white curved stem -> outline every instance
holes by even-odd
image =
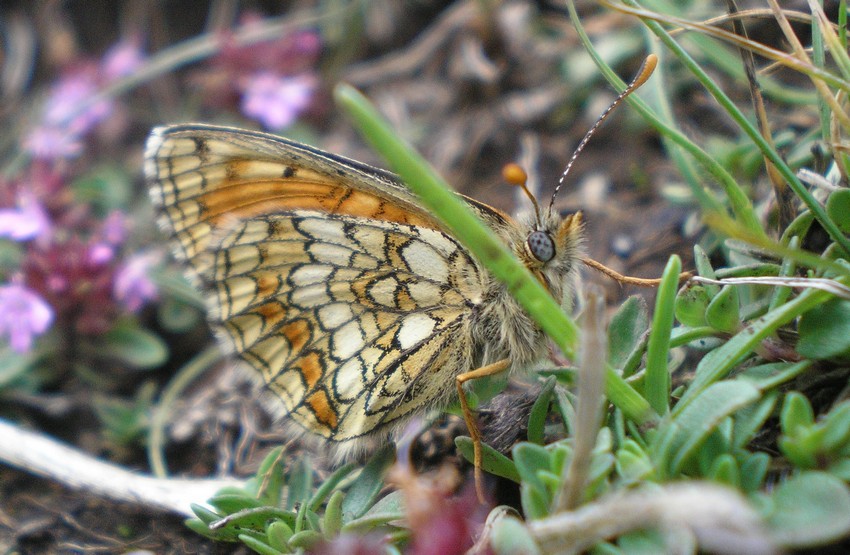
[[[115,500],[137,504],[186,516],[194,516],[190,507],[191,503],[202,504],[220,489],[227,486],[241,486],[245,483],[233,478],[211,479],[161,479],[135,472],[114,464],[106,462],[43,435],[23,429],[0,418],[0,461],[28,472],[52,479],[70,488],[82,490]]]

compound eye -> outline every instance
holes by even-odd
[[[529,250],[534,257],[541,262],[548,262],[555,256],[555,248],[554,241],[548,233],[539,230],[531,233],[528,237],[527,242]]]

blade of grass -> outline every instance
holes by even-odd
[[[796,195],[803,201],[830,236],[846,253],[850,253],[850,240],[844,236],[834,222],[830,219],[821,205],[803,185],[778,153],[772,150],[757,130],[732,101],[702,69],[697,63],[671,36],[654,18],[658,16],[640,9],[640,5],[633,0],[622,0],[626,6],[613,4],[607,0],[599,0],[603,5],[620,12],[630,13],[641,18],[646,26],[667,46],[694,75],[756,145],[767,159],[774,164]],[[817,77],[844,90],[850,90],[849,84],[824,71],[819,71]],[[783,61],[788,62],[789,67],[795,68],[797,64],[792,63],[790,56],[783,53]],[[680,22],[685,26],[694,27],[684,22]],[[699,32],[709,32],[700,27]]]
[[[693,399],[713,383],[725,377],[736,365],[747,357],[766,337],[775,332],[778,328],[832,297],[830,293],[821,290],[811,289],[803,292],[797,297],[765,315],[755,320],[724,344],[706,355],[698,365],[695,377],[673,412],[678,413]],[[846,286],[849,280],[844,277],[836,279]]]
[[[645,387],[644,393],[650,405],[658,414],[663,415],[669,411],[670,389],[670,377],[668,365],[668,356],[674,319],[674,305],[681,266],[681,262],[678,256],[672,255],[662,275],[662,280],[658,292],[650,335],[647,349]]]
[[[637,95],[632,95],[625,100],[651,125],[661,134],[693,157],[718,181],[729,199],[732,210],[738,222],[756,235],[765,235],[763,230],[747,196],[726,169],[721,166],[704,151],[669,123],[673,121],[668,107],[666,121],[662,121]],[[707,192],[699,181],[698,174],[688,163],[682,163],[683,174],[688,180],[692,192],[703,208],[704,212],[714,214],[718,217],[728,219],[725,210],[718,200]],[[601,58],[581,25],[573,2],[568,2],[567,6],[573,23],[584,46],[604,75],[618,90],[625,89],[625,84]],[[666,99],[661,89],[657,88],[661,106],[666,105]],[[673,153],[677,149],[667,149]]]
[[[528,313],[568,357],[574,357],[578,333],[577,326],[561,309],[551,296],[527,270],[468,208],[457,194],[450,190],[447,184],[433,172],[426,161],[408,145],[396,137],[390,126],[358,91],[348,85],[339,85],[334,92],[337,102],[350,116],[366,138],[391,164],[405,182],[421,199],[424,205],[433,211],[461,241],[498,279],[502,280]],[[606,393],[610,401],[624,412],[625,416],[640,424],[644,424],[657,417],[642,397],[615,372],[609,370],[606,374]]]
[[[573,357],[578,334],[578,327],[564,312],[542,285],[513,255],[508,249],[471,210],[459,196],[430,167],[425,159],[397,137],[389,125],[363,95],[350,86],[341,83],[334,91],[335,97],[370,144],[387,159],[393,169],[422,202],[487,268],[495,277],[507,285],[510,292],[542,329],[551,337],[567,356]]]

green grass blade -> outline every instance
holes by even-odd
[[[681,262],[678,256],[672,255],[663,273],[661,283],[659,287],[647,350],[647,356],[645,386],[645,395],[650,405],[658,414],[663,415],[669,411],[670,387],[670,375],[668,365],[668,356],[670,345],[671,333],[674,321],[674,306],[681,267]]]

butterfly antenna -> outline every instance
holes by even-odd
[[[650,54],[645,60],[636,76],[627,87],[611,104],[599,117],[593,126],[589,129],[580,142],[567,164],[565,169],[561,175],[548,207],[548,213],[551,213],[556,198],[568,174],[577,158],[592,136],[601,124],[616,107],[629,95],[646,82],[656,67],[658,59],[656,55]]]
[[[524,169],[516,163],[509,163],[504,166],[502,172],[503,179],[509,184],[520,187],[525,194],[530,200],[534,208],[537,225],[538,230],[542,229],[542,216],[538,202],[527,186],[528,176]]]

